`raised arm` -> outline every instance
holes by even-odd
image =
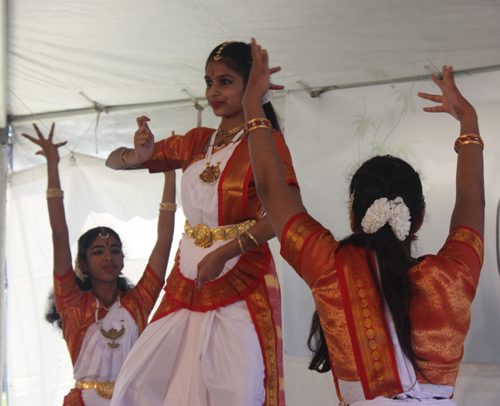
[[[483,161],[483,147],[476,142],[465,142],[459,147],[458,152],[456,182],[456,200],[450,224],[450,230],[458,226],[465,226],[473,228],[483,237],[484,231],[484,209],[485,205]],[[477,115],[474,108],[461,94],[455,84],[452,67],[443,66],[443,80],[433,76],[434,82],[441,88],[442,95],[433,95],[425,93],[419,93],[420,97],[441,104],[433,107],[424,108],[425,112],[449,113],[460,122],[460,136],[471,134],[479,136],[479,129]]]
[[[38,137],[34,138],[27,134],[21,134],[25,137],[42,148],[36,154],[45,156],[47,160],[48,181],[47,200],[50,224],[52,229],[54,273],[59,276],[64,275],[70,268],[72,264],[68,230],[66,220],[58,168],[59,159],[58,148],[66,144],[66,142],[53,144],[54,123],[53,123],[48,137],[46,140],[42,133],[34,123],[33,125]]]
[[[258,194],[271,224],[277,237],[281,239],[282,231],[289,219],[298,213],[306,212],[301,199],[298,189],[287,184],[285,173],[282,161],[271,132],[264,128],[259,128],[247,133],[251,160]],[[270,85],[269,78],[271,74],[280,70],[280,68],[268,68],[268,54],[252,38],[252,50],[253,64],[243,100],[246,121],[266,117],[262,105],[262,97],[270,87],[279,89],[283,87]]]
[[[160,207],[158,222],[157,240],[149,259],[149,265],[155,273],[162,281],[165,279],[166,269],[168,262],[172,243],[175,220],[175,171],[164,172],[165,182],[163,192],[162,203]]]
[[[144,116],[141,117],[137,118],[138,129],[134,136],[134,149],[130,149],[123,147],[121,147],[111,153],[106,160],[106,166],[116,170],[129,169],[141,169],[145,167],[142,164],[150,158],[154,150],[154,137],[147,123],[151,120]]]

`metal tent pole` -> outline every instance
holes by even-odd
[[[7,0],[0,0],[0,387],[3,393],[3,372],[5,349],[5,334],[6,330],[5,325],[5,306],[4,289],[6,256],[6,245],[5,241],[6,233],[6,192],[7,184],[8,136],[7,113]]]

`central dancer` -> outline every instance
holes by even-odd
[[[134,149],[119,148],[108,157],[107,165],[113,169],[148,168],[152,173],[182,168],[182,202],[187,221],[174,266],[167,281],[164,298],[152,321],[132,350],[117,380],[112,405],[186,405],[243,405],[284,405],[280,290],[274,264],[267,242],[275,235],[257,197],[247,142],[243,137],[244,115],[242,101],[252,64],[251,45],[240,42],[226,42],[216,47],[209,56],[205,66],[206,97],[216,116],[222,117],[219,129],[195,128],[183,136],[173,136],[155,144],[146,116],[138,119],[139,129],[134,136]],[[274,127],[273,136],[281,155],[290,188],[298,194],[298,186],[289,153],[267,94],[262,101],[268,118]],[[271,84],[270,91],[283,88]]]

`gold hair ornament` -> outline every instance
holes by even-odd
[[[234,41],[229,41],[224,43],[219,47],[219,48],[216,54],[213,59],[216,61],[218,61],[222,58],[221,54],[223,50],[227,45],[236,42]]]

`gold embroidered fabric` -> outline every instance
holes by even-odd
[[[206,283],[203,292],[196,288],[193,280],[183,276],[179,269],[179,259],[178,254],[173,268],[169,275],[165,288],[166,293],[154,317],[155,320],[166,312],[165,307],[171,308],[170,303],[191,310],[205,312],[232,303],[243,298],[261,284],[272,261],[271,255],[267,244],[263,244],[241,256],[233,269],[221,277]]]
[[[107,399],[111,399],[114,391],[115,382],[98,382],[93,380],[87,381],[80,381],[75,382],[75,389],[79,390],[96,389],[96,393],[101,397]]]
[[[220,177],[218,186],[219,202],[219,227],[243,222],[249,218],[259,220],[263,214],[262,204],[258,198],[251,165],[247,140],[243,139],[233,152]],[[183,136],[174,136],[155,143],[155,148],[152,157],[143,164],[153,173],[182,168],[183,172],[190,165],[198,160],[204,154],[203,148],[209,140],[215,129],[203,128],[195,128]],[[291,156],[282,134],[275,130],[273,137],[281,155],[288,183],[298,185],[292,162]]]
[[[371,399],[381,396],[392,397],[404,391],[400,379],[393,345],[385,313],[384,307],[378,294],[377,283],[373,277],[366,259],[366,253],[364,248],[347,245],[337,251],[336,262],[340,287],[357,365],[366,398]]]
[[[452,230],[439,254],[425,256],[410,271],[410,278],[415,289],[410,306],[410,317],[413,330],[412,339],[413,347],[418,356],[428,360],[418,364],[433,384],[454,385],[463,353],[463,345],[470,323],[470,308],[477,286],[482,262],[484,246],[482,240],[474,230],[462,227]],[[281,254],[306,282],[312,290],[327,342],[334,376],[346,381],[360,381],[363,374],[374,379],[366,365],[360,371],[357,365],[338,278],[337,263],[335,257],[338,245],[331,233],[304,212],[290,220],[283,231]],[[366,259],[347,251],[343,265],[348,272]],[[362,305],[354,314],[358,322],[374,323],[369,315],[365,317],[365,309]],[[378,293],[372,289],[363,289],[364,296],[378,301]]]
[[[68,347],[73,364],[77,361],[83,339],[89,326],[95,322],[95,298],[90,291],[81,291],[76,284],[74,271],[71,269],[61,277],[54,275],[54,293],[57,310],[62,319],[63,335]],[[149,266],[148,266],[143,276],[134,289],[124,293],[120,291],[120,299],[123,307],[127,309],[137,323],[140,335],[147,324],[148,317],[161,290],[162,284]],[[107,312],[102,306],[98,312],[98,320],[106,316]]]
[[[484,252],[484,244],[478,234],[472,229],[462,227],[452,230],[445,244],[438,254],[425,256],[419,264],[412,268],[410,276],[415,292],[410,305],[410,315],[413,329],[412,342],[416,354],[429,361],[417,361],[420,367],[428,379],[434,384],[455,385],[463,355],[463,344],[470,326],[471,306],[478,285]],[[420,375],[419,381],[426,382]]]
[[[357,369],[339,284],[335,261],[335,251],[338,245],[331,233],[323,227],[309,215],[302,213],[291,219],[283,231],[281,246],[281,253],[284,259],[293,267],[309,286],[312,290],[314,300],[322,324],[330,355],[332,371],[338,379],[357,381],[361,380]]]

